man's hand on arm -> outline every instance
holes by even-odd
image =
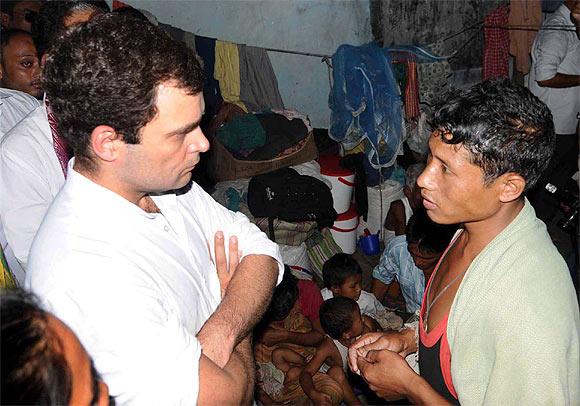
[[[226,365],[233,349],[241,339],[246,336],[260,318],[268,305],[278,276],[278,264],[273,258],[265,255],[248,255],[235,267],[232,259],[233,249],[237,256],[237,245],[233,248],[231,236],[229,249],[230,255],[230,263],[225,274],[224,269],[224,261],[218,259],[225,251],[223,239],[223,233],[219,239],[219,231],[216,235],[216,264],[222,290],[224,295],[221,303],[199,332],[197,336],[202,345],[203,351],[208,357],[220,367]],[[228,280],[224,289],[223,280]],[[232,276],[232,269],[236,270]]]

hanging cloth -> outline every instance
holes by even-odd
[[[217,40],[215,46],[215,59],[214,76],[217,81],[218,79],[221,94],[224,101],[237,105],[246,112],[249,111],[240,99],[240,73],[239,68],[240,64],[237,44],[223,41]]]
[[[405,111],[407,122],[416,119],[420,115],[419,98],[419,91],[417,75],[417,64],[414,58],[408,58],[406,62],[407,68],[407,78],[405,90]]]
[[[212,117],[216,114],[223,101],[220,91],[219,82],[214,79],[215,53],[215,47],[216,39],[195,35],[195,48],[197,53],[204,62],[203,66],[204,70],[205,80],[203,90],[205,105],[205,116]]]
[[[535,30],[509,30],[510,46],[510,54],[515,57],[515,69],[522,74],[526,74],[529,72],[530,58],[530,53],[532,45],[537,33]],[[519,0],[510,2],[510,9],[508,21],[510,26],[516,25],[536,27],[539,29],[542,23],[542,15],[541,0]]]
[[[252,111],[257,111],[269,109],[284,110],[284,105],[279,91],[278,82],[271,63],[270,59],[266,50],[261,48],[243,45],[238,45],[240,69],[240,97],[243,103]]]
[[[508,6],[500,6],[485,17],[484,22],[484,37],[483,80],[504,77],[509,77],[509,31],[507,27],[508,23]],[[490,28],[499,26],[504,28]]]

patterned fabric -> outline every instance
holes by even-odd
[[[342,253],[342,249],[338,246],[328,228],[325,228],[320,231],[314,232],[310,238],[306,242],[308,249],[308,253],[312,266],[312,270],[322,281],[322,267],[325,262],[334,255],[338,253]]]
[[[419,84],[420,101],[432,106],[444,91],[447,85],[447,79],[451,73],[451,68],[449,62],[445,61],[440,62],[426,63],[419,63],[417,66],[417,72]]]
[[[508,6],[501,6],[486,16],[484,20],[484,35],[485,39],[484,48],[483,71],[483,80],[501,77],[509,77],[509,30],[507,29],[508,21]]]
[[[274,239],[279,244],[298,246],[307,240],[311,234],[314,230],[315,232],[316,222],[312,221],[297,222],[295,223],[288,222],[278,219],[274,219],[273,225],[274,227]],[[261,230],[267,234],[269,233],[268,226],[268,218],[255,218],[254,222]]]
[[[54,148],[56,154],[62,169],[63,173],[66,179],[67,173],[67,168],[68,162],[70,157],[68,152],[66,140],[61,137],[59,133],[58,127],[57,120],[55,116],[50,107],[48,99],[45,100],[46,105],[47,115],[48,120],[52,135]]]
[[[419,100],[419,92],[417,76],[417,64],[414,58],[408,58],[406,62],[407,66],[407,78],[405,90],[405,110],[406,118],[408,121],[412,120],[416,118],[420,115]]]

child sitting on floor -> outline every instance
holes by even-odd
[[[317,349],[315,353],[306,366],[301,369],[300,376],[300,383],[304,391],[315,405],[328,402],[327,396],[320,392],[312,380],[313,375],[318,372],[323,372],[339,383],[343,391],[343,401],[350,405],[360,404],[347,378],[348,358],[348,347],[358,336],[373,330],[368,318],[361,315],[358,304],[352,299],[345,297],[335,297],[324,302],[320,309],[320,320],[324,330],[327,335]]]
[[[342,253],[335,255],[326,261],[323,266],[323,280],[325,287],[321,292],[323,299],[327,300],[334,297],[343,296],[355,300],[359,307],[362,314],[370,317],[376,321],[382,329],[399,329],[402,325],[402,319],[394,313],[387,311],[383,305],[378,301],[374,295],[366,291],[362,290],[361,284],[362,278],[362,270],[356,260],[349,255]]]

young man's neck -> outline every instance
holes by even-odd
[[[491,217],[481,221],[468,223],[464,223],[464,231],[461,238],[464,242],[463,246],[466,251],[464,254],[476,256],[498,235],[514,220],[524,207],[525,203],[524,198],[522,197],[512,202],[505,203],[501,206],[500,210]]]

